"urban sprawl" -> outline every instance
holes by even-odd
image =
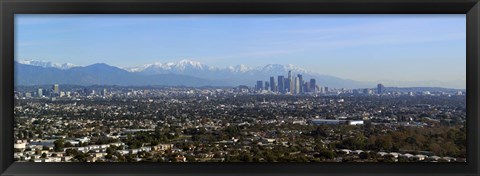
[[[209,87],[113,86],[77,86],[71,85],[17,86],[15,90],[15,129],[14,160],[20,162],[466,162],[466,100],[465,91],[395,89],[378,84],[375,88],[353,89],[323,87],[317,84],[315,79],[304,81],[302,75],[293,76],[290,71],[287,76],[270,77],[267,81],[259,81],[253,86],[223,87]]]

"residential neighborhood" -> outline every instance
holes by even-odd
[[[92,86],[88,87],[53,85],[51,89],[43,87],[20,87],[15,93],[15,160],[19,162],[466,162],[466,133],[465,129],[466,109],[465,92],[386,91],[378,93],[375,88],[365,91],[342,89],[334,89],[290,95],[246,86],[229,88],[150,87]]]

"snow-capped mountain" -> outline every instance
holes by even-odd
[[[282,73],[290,71],[303,74],[307,73],[314,74],[314,72],[311,72],[304,69],[291,64],[284,65],[276,64],[269,64],[265,66],[252,67],[242,64],[234,66],[230,66],[225,68],[218,68],[201,63],[196,61],[186,60],[182,60],[178,62],[173,62],[163,63],[157,62],[150,64],[146,64],[141,66],[125,68],[124,69],[130,72],[136,72],[146,74],[172,73],[187,73],[198,74],[198,72],[217,72],[237,74],[246,73],[255,73],[259,72],[270,73]]]
[[[239,64],[241,65],[234,66],[230,66],[226,68],[229,71],[236,73],[244,73],[252,70],[254,68],[245,65],[243,64]]]
[[[292,64],[283,65],[277,64],[267,64],[269,65],[258,67],[254,70],[261,72],[272,73],[284,73],[290,71],[294,72],[292,73],[309,74],[318,74],[313,72],[312,72]]]
[[[61,64],[49,62],[48,61],[32,60],[21,60],[23,61],[18,61],[19,63],[27,65],[38,66],[45,68],[54,68],[63,69],[61,70],[69,69],[73,67],[76,67],[76,65],[69,63],[65,63]]]
[[[181,60],[181,61],[174,63],[176,62],[170,62],[162,64],[163,63],[157,62],[156,62],[152,64],[147,64],[142,66],[123,68],[126,70],[130,72],[136,72],[148,74],[172,73],[179,72],[177,73],[196,71],[214,70],[215,68],[201,63],[196,61],[186,60]]]

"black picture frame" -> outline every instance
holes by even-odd
[[[480,150],[479,141],[480,127],[478,118],[479,112],[479,83],[480,67],[479,63],[480,45],[480,5],[479,0],[245,0],[239,1],[231,0],[62,0],[0,0],[1,27],[0,46],[0,74],[1,78],[0,93],[0,126],[0,172],[2,176],[25,175],[43,175],[47,176],[66,175],[174,175],[357,175],[433,175],[437,176],[446,175],[457,175],[468,176],[479,175],[479,168]],[[13,162],[13,129],[14,33],[14,14],[466,14],[467,56],[467,162],[463,163],[28,163]]]

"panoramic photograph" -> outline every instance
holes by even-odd
[[[466,14],[430,15],[328,15],[324,14],[294,15],[253,14],[233,15],[222,14],[140,15],[16,14],[15,19],[14,98],[14,161],[20,162],[316,162],[466,162]]]

